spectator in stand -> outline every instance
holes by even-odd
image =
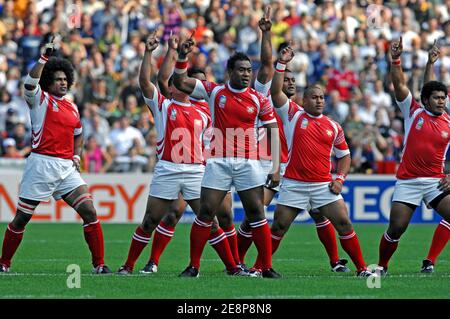
[[[103,149],[97,143],[95,136],[91,135],[93,136],[88,137],[87,142],[85,146],[85,151],[83,152],[82,165],[85,172],[94,173],[104,173],[108,170],[112,163],[112,159],[110,155]]]
[[[332,69],[327,88],[328,93],[336,89],[339,93],[342,101],[347,102],[352,98],[352,88],[359,85],[359,82],[357,74],[347,68],[348,64],[349,55],[344,55],[340,61],[340,67]]]

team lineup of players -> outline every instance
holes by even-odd
[[[351,162],[350,153],[343,130],[339,124],[322,114],[325,102],[323,89],[315,84],[305,89],[302,106],[292,101],[296,91],[294,75],[286,66],[295,55],[290,45],[281,49],[275,66],[272,56],[270,6],[258,24],[262,32],[261,63],[253,88],[251,88],[252,68],[250,59],[242,53],[235,53],[229,60],[227,66],[229,81],[223,85],[207,81],[203,70],[188,67],[188,56],[195,44],[192,35],[182,41],[175,35],[170,36],[166,55],[157,76],[158,86],[152,83],[152,53],[160,44],[155,32],[148,37],[139,75],[139,83],[146,103],[154,117],[157,134],[157,162],[151,184],[144,218],[133,234],[126,261],[116,272],[122,275],[131,274],[140,255],[154,233],[150,259],[140,273],[150,274],[158,271],[159,258],[173,236],[177,223],[188,204],[196,215],[190,234],[190,262],[180,277],[198,277],[201,257],[207,241],[213,247],[224,264],[228,275],[270,278],[282,278],[272,267],[272,256],[300,210],[308,210],[316,225],[317,234],[327,253],[332,272],[350,272],[346,260],[339,257],[335,229],[338,233],[341,246],[351,259],[360,278],[375,275],[366,266],[360,246],[341,193]],[[67,202],[82,218],[85,239],[91,252],[94,274],[111,274],[111,269],[105,265],[102,229],[86,184],[81,177],[79,166],[83,143],[81,122],[77,107],[64,97],[74,82],[74,68],[66,59],[51,58],[55,46],[50,41],[38,62],[33,66],[24,83],[26,100],[30,109],[32,125],[32,151],[27,161],[20,187],[16,215],[5,231],[0,262],[0,272],[8,272],[14,255],[21,242],[26,226],[39,203],[53,197]],[[450,236],[450,179],[444,172],[444,160],[450,141],[450,119],[446,112],[447,90],[445,85],[434,80],[432,67],[440,52],[435,43],[430,51],[425,83],[421,92],[421,105],[415,101],[406,85],[401,65],[402,38],[391,43],[390,54],[391,64],[390,73],[394,87],[396,101],[404,116],[405,126],[404,151],[397,175],[388,229],[381,238],[377,274],[386,275],[389,261],[416,208],[423,201],[443,217],[434,234],[430,251],[422,265],[422,272],[433,272],[435,262]],[[245,219],[236,232],[233,220],[230,192],[232,185],[238,193],[245,211]],[[265,219],[264,207],[270,204],[277,191],[279,196],[272,225]],[[253,242],[259,254],[252,268],[245,266],[245,255]],[[337,158],[337,172],[334,178],[331,173],[331,154]]]

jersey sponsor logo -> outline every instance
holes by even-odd
[[[177,110],[176,109],[172,109],[170,116],[170,118],[172,121],[176,120],[177,112]]]
[[[442,138],[447,139],[449,135],[450,134],[446,131],[441,131],[441,134]]]
[[[424,123],[424,119],[421,117],[420,117],[415,127],[417,130],[420,130],[422,127]]]
[[[219,104],[218,104],[220,108],[224,108],[225,106],[226,100],[226,96],[223,95],[219,97]]]
[[[255,108],[251,106],[248,106],[247,109],[248,113],[250,113],[250,114],[254,112]]]
[[[309,123],[308,119],[304,118],[303,118],[301,123],[301,127],[302,129],[306,129]]]

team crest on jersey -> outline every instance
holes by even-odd
[[[332,135],[332,131],[327,129],[326,132],[329,137],[333,136]]]
[[[301,123],[301,127],[302,129],[306,129],[309,123],[307,118],[303,118],[302,122]]]
[[[177,112],[177,110],[176,109],[172,109],[170,116],[171,121],[172,120],[176,120]]]
[[[420,117],[415,127],[418,131],[419,130],[422,128],[424,121],[425,120],[421,117]]]
[[[447,139],[449,135],[450,134],[446,131],[441,131],[441,134],[442,138]]]
[[[225,106],[226,100],[226,96],[223,95],[219,97],[219,104],[218,104],[220,108],[224,108]]]
[[[255,108],[251,106],[247,107],[248,114],[249,112],[250,114],[254,112]]]

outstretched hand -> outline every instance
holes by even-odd
[[[401,36],[400,39],[397,41],[392,41],[390,48],[391,54],[392,59],[394,60],[399,59],[403,51],[402,38]]]
[[[53,34],[50,39],[50,42],[46,43],[44,47],[45,49],[44,54],[46,57],[50,57],[56,51],[55,46],[54,39],[55,41],[55,37]]]
[[[428,62],[432,64],[434,64],[437,60],[440,54],[440,50],[438,46],[437,45],[437,40],[435,40],[432,46],[432,47],[429,52],[428,57]]]
[[[291,46],[293,44],[290,42],[289,46],[288,46],[281,50],[279,58],[280,62],[287,63],[289,63],[293,58],[295,54],[294,55],[294,51]]]
[[[149,35],[145,43],[145,45],[146,51],[151,52],[155,50],[157,48],[159,44],[159,40],[156,36],[156,30]]]
[[[194,30],[189,38],[178,45],[178,49],[179,57],[180,59],[184,59],[191,51],[192,53],[193,48],[195,44],[195,41],[193,37],[195,33],[195,30]]]
[[[177,50],[178,50],[179,42],[179,38],[175,35],[174,35],[172,30],[171,29],[168,41],[168,45],[170,49]]]
[[[259,23],[259,27],[263,32],[267,31],[270,31],[272,26],[272,23],[270,18],[271,14],[271,7],[272,6],[268,5],[265,10],[263,17],[259,20],[258,25]]]

